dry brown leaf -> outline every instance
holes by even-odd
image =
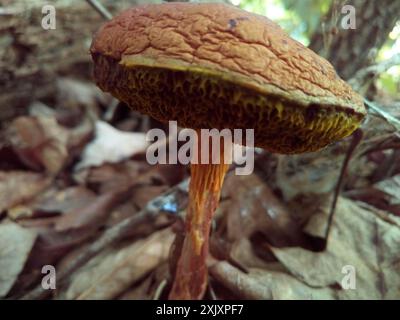
[[[88,116],[84,116],[84,117],[79,123],[79,124],[74,127],[69,129],[69,134],[67,147],[68,149],[69,159],[73,159],[79,156],[86,145],[93,137],[94,125],[90,118]]]
[[[40,174],[21,171],[12,171],[4,172],[0,171],[0,212],[13,207],[31,199],[48,187],[50,185],[51,179]]]
[[[167,191],[169,187],[166,185],[162,185],[160,186],[145,186],[137,188],[134,190],[133,199],[134,203],[140,208],[138,209],[143,209],[149,201],[155,198],[161,194]]]
[[[14,206],[8,210],[8,216],[13,220],[19,220],[19,223],[29,227],[32,226],[49,225],[53,222],[47,223],[47,220],[51,221],[48,217],[52,216],[52,217],[75,210],[91,203],[96,197],[95,193],[81,186],[67,188],[63,190],[59,190],[54,186],[39,194],[31,200],[21,205]],[[25,221],[21,221],[21,219],[25,219]],[[36,218],[34,219],[28,219],[30,218]]]
[[[296,278],[312,287],[322,288],[333,285],[340,287],[345,274],[342,273],[343,267],[350,265],[356,269],[356,290],[338,290],[338,299],[397,299],[400,295],[400,269],[399,258],[400,236],[400,219],[393,216],[389,219],[383,219],[382,214],[361,207],[354,202],[344,198],[339,198],[334,221],[326,251],[322,252],[314,252],[299,248],[271,248],[277,258],[287,269]],[[319,214],[314,215],[305,230],[313,236],[320,236],[324,234],[330,201],[329,200]]]
[[[127,201],[117,206],[111,213],[109,218],[105,224],[106,228],[114,225],[129,217],[131,217],[136,214],[139,210],[131,201]]]
[[[62,169],[66,162],[68,157],[67,147],[68,137],[68,130],[60,126],[54,117],[34,117],[22,116],[13,121],[9,129],[8,138],[16,153],[24,164],[30,168],[36,170],[40,170],[44,169],[51,174],[56,174]]]
[[[365,202],[378,208],[392,213],[395,215],[400,216],[400,173],[387,179],[381,181],[371,186],[364,188],[353,190],[346,192],[346,196],[347,196],[353,199]]]
[[[145,161],[133,160],[129,160],[113,164],[104,164],[98,167],[93,167],[88,170],[86,176],[82,178],[86,183],[92,186],[101,193],[111,191],[124,185],[149,186],[160,186],[164,185],[171,186],[178,184],[184,178],[186,170],[184,166],[178,165],[157,165],[151,166]]]
[[[306,300],[313,299],[331,299],[335,297],[333,289],[327,288],[312,288],[286,273],[273,270],[257,269],[251,269],[248,275],[226,262],[218,262],[210,268],[211,275],[224,286],[242,299],[259,300],[264,299],[268,300],[272,299],[281,300],[302,299]]]
[[[94,167],[89,169],[86,179],[86,183],[92,186],[101,193],[109,192],[116,189],[126,185],[131,185],[135,180],[136,182],[138,176],[145,171],[149,170],[149,165],[143,162],[130,160],[119,163],[113,164],[104,164],[98,167]]]
[[[260,232],[266,235],[271,242],[278,246],[285,245],[298,244],[301,240],[301,231],[295,223],[289,211],[279,199],[275,196],[270,188],[257,175],[241,176],[229,175],[225,181],[226,189],[224,194],[230,198],[230,205],[224,206],[227,216],[227,237],[229,241],[234,241],[244,237],[249,237],[256,232]]]
[[[120,300],[150,300],[153,298],[149,296],[148,291],[151,286],[153,280],[151,275],[148,276],[148,277],[144,279],[141,283],[137,285],[133,288],[132,289],[128,289],[126,293],[125,291],[120,297],[117,298]]]
[[[111,299],[126,291],[131,285],[140,279],[159,265],[167,260],[170,247],[174,238],[173,232],[169,228],[154,233],[147,238],[135,242],[122,248],[114,248],[102,253],[91,260],[74,274],[70,283],[66,289],[61,292],[58,298],[65,299]]]
[[[164,262],[157,267],[152,273],[138,285],[136,285],[125,292],[117,299],[126,300],[140,300],[165,299],[167,298],[168,280],[170,276],[170,271],[168,262]]]
[[[246,270],[249,268],[262,268],[266,267],[267,262],[262,259],[256,255],[253,248],[251,243],[248,238],[243,238],[233,243],[231,248],[230,257],[236,262],[240,263],[240,266],[246,268]]]
[[[286,200],[290,200],[300,195],[322,194],[331,192],[334,188],[338,179],[343,157],[344,159],[344,152],[337,152],[337,146],[332,146],[316,153],[310,153],[295,155],[282,155],[278,156],[278,162],[276,174],[276,183]]]
[[[22,290],[34,282],[42,265],[47,264],[53,264],[78,245],[90,238],[98,231],[99,227],[105,224],[114,207],[118,205],[126,196],[128,190],[122,190],[118,192],[108,193],[95,198],[88,190],[82,189],[86,191],[86,199],[81,199],[80,204],[70,204],[71,211],[68,211],[68,204],[61,201],[60,203],[54,202],[47,203],[47,209],[64,211],[63,215],[42,219],[38,218],[21,220],[21,224],[29,226],[37,231],[39,236],[33,252],[32,257],[29,261],[29,267],[24,272],[22,281],[18,289]],[[70,190],[83,190],[78,187]],[[66,195],[61,193],[61,197]],[[89,202],[89,197],[93,199]]]
[[[83,207],[91,203],[96,197],[95,193],[88,189],[84,187],[80,186],[76,186],[68,188],[61,190],[52,190],[39,198],[33,205],[34,210],[46,213],[66,213]]]
[[[123,201],[127,194],[127,189],[107,193],[98,197],[84,207],[80,207],[64,214],[55,224],[55,230],[59,232],[60,231],[75,230],[85,228],[94,228],[105,222],[111,213],[113,208]]]

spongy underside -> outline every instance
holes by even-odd
[[[145,113],[160,121],[176,120],[179,126],[197,129],[216,128],[220,130],[225,128],[232,129],[254,129],[255,139],[255,146],[264,148],[273,152],[288,154],[315,151],[350,134],[359,126],[362,116],[339,106],[318,105],[314,104],[307,106],[297,104],[292,101],[288,101],[276,96],[261,94],[249,88],[237,85],[234,78],[227,80],[202,71],[192,72],[142,66],[126,67],[109,58],[100,55],[95,58],[95,77],[100,87],[139,112]]]

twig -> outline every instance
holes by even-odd
[[[377,114],[393,126],[396,130],[396,131],[400,131],[400,120],[399,120],[387,112],[382,109],[382,108],[378,106],[374,103],[364,98],[364,102],[370,110]]]
[[[112,14],[100,3],[96,0],[86,0],[88,4],[92,6],[101,16],[108,20],[111,20],[112,18]]]
[[[339,194],[343,183],[344,177],[346,173],[349,162],[356,148],[359,144],[363,137],[363,133],[361,129],[357,129],[353,134],[352,141],[349,147],[344,160],[342,166],[339,178],[335,188],[333,201],[330,210],[325,235],[325,248],[327,247],[331,228],[336,207]]]
[[[153,298],[153,300],[159,300],[163,291],[165,288],[167,284],[168,283],[166,279],[163,279],[162,281],[157,288]]]
[[[357,91],[359,91],[369,79],[374,78],[382,73],[386,71],[393,66],[400,65],[400,53],[394,55],[390,58],[377,64],[366,67],[360,70],[348,81],[351,86]]]

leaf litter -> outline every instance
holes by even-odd
[[[146,143],[145,134],[151,127],[166,128],[162,125],[117,104],[111,97],[98,91],[93,85],[70,78],[60,78],[56,99],[32,102],[25,114],[16,116],[0,132],[0,292],[1,298],[106,299],[143,299],[166,298],[171,284],[176,252],[179,248],[187,191],[188,168],[178,165],[150,166],[145,159]],[[248,176],[227,175],[210,242],[208,298],[225,299],[398,299],[400,295],[400,217],[400,167],[396,162],[400,140],[383,121],[370,120],[377,124],[363,127],[365,139],[350,163],[325,250],[321,250],[328,215],[341,164],[349,143],[348,139],[317,153],[297,156],[278,156],[257,152],[255,173]],[[44,264],[53,264],[61,276],[53,293],[40,291],[41,269]],[[346,266],[354,267],[356,275],[355,289],[345,289]],[[136,216],[141,225],[128,232],[124,228],[124,223],[135,225]],[[172,226],[165,214],[175,222]]]

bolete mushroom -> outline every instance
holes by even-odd
[[[330,63],[288,36],[279,26],[263,16],[249,13],[232,6],[221,4],[167,3],[158,5],[143,5],[126,10],[103,26],[96,35],[91,47],[96,82],[101,89],[110,93],[136,110],[149,115],[161,121],[176,120],[181,127],[228,129],[254,129],[254,145],[274,152],[288,154],[315,151],[349,135],[359,126],[366,113],[361,97],[339,78]],[[220,192],[228,165],[222,160],[220,164],[191,164],[191,176],[185,238],[174,281],[169,297],[173,299],[200,299],[204,294],[207,282],[206,261],[211,220],[218,203]]]

